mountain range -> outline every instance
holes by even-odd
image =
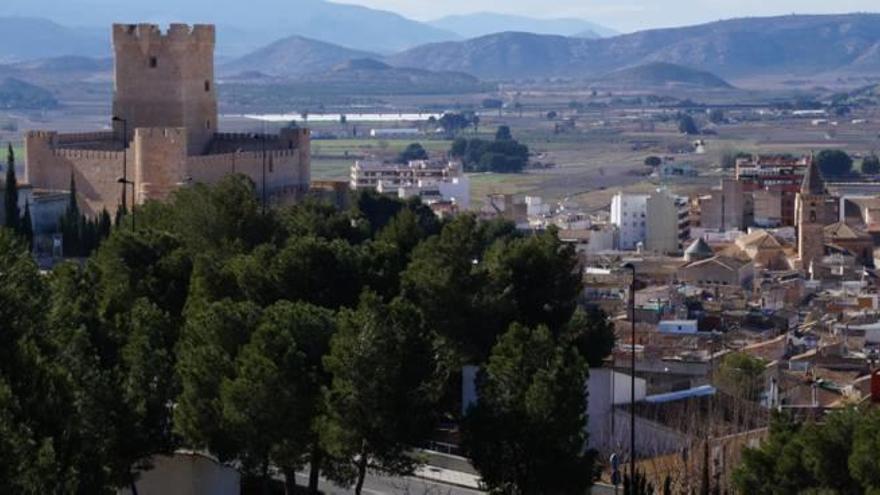
[[[552,77],[572,77],[591,78],[625,67],[654,62],[666,62],[712,72],[726,78],[776,74],[807,75],[829,72],[859,74],[880,71],[880,14],[817,15],[735,19],[688,27],[651,30],[599,39],[591,39],[512,32],[494,34],[463,41],[428,44],[393,55],[386,60],[393,65],[466,72],[485,79]]]
[[[530,17],[510,15],[487,12],[448,16],[428,23],[434,27],[453,32],[466,39],[509,31],[591,38],[609,37],[620,33],[595,23],[582,19],[568,18],[538,19]]]

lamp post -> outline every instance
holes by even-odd
[[[636,352],[636,336],[635,303],[636,267],[631,263],[627,263],[622,268],[631,271],[629,298],[631,329],[631,392],[630,415],[630,487],[634,486],[636,479],[635,456],[636,458],[635,441],[635,396]]]
[[[112,117],[112,122],[121,122],[123,126],[122,145],[123,143],[123,161],[122,176],[118,183],[123,184],[122,191],[122,198],[121,203],[125,209],[126,203],[126,191],[127,177],[127,155],[128,141],[127,128],[128,120],[117,116]]]
[[[125,199],[125,191],[127,186],[131,186],[132,190],[132,206],[131,210],[132,222],[132,232],[136,231],[135,230],[135,206],[136,202],[135,191],[135,183],[129,180],[124,177],[117,178],[118,183],[122,184],[123,190],[123,202]],[[125,207],[125,203],[123,203],[123,208]]]

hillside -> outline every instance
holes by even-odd
[[[595,38],[616,35],[615,31],[600,25],[585,20],[572,18],[540,19],[528,17],[493,13],[489,12],[449,16],[429,22],[432,26],[456,33],[464,38],[473,38],[495,33],[506,32],[528,32],[536,34],[546,34]]]
[[[254,71],[243,73],[226,79],[225,87],[240,100],[260,103],[273,102],[282,104],[304,95],[314,96],[343,95],[375,96],[386,95],[466,94],[493,90],[494,86],[481,82],[476,78],[467,74],[448,72],[434,72],[426,70],[392,67],[374,59],[354,59],[342,63],[328,70],[289,77],[273,76]]]
[[[20,17],[0,17],[0,62],[5,63],[18,61],[67,55],[92,56],[106,56],[110,55],[109,28],[105,37],[96,36],[92,31],[69,28],[44,19]],[[4,10],[0,8],[0,16]]]
[[[709,72],[664,62],[653,62],[637,66],[621,69],[601,76],[598,81],[605,84],[621,87],[641,88],[675,86],[683,86],[707,89],[726,89],[732,87],[728,82]]]
[[[326,71],[340,64],[353,59],[378,58],[379,55],[363,51],[349,49],[336,45],[299,36],[291,36],[220,66],[220,73],[230,75],[243,72],[257,72],[271,76],[288,77],[293,77]]]
[[[14,78],[7,78],[0,81],[0,109],[26,109],[30,110],[39,109],[50,109],[58,107],[58,102],[48,90]]]
[[[88,0],[88,8],[83,8],[83,2],[65,2],[57,0],[3,0],[0,4],[0,15],[43,17],[65,25],[86,26],[103,30],[105,43],[109,41],[109,26],[115,22],[151,22],[165,24],[170,22],[211,23],[218,25],[218,52],[225,56],[237,56],[292,34],[362,50],[388,53],[435,41],[458,39],[455,34],[412,20],[391,12],[320,0],[254,0],[243,2],[218,2],[214,0],[153,0],[149,2],[131,2],[115,0]],[[48,56],[60,53],[38,55]],[[47,48],[56,44],[48,43]]]
[[[736,19],[688,27],[645,31],[602,39],[589,39],[507,32],[459,42],[434,43],[400,53],[386,59],[393,65],[422,67],[427,69],[463,71],[488,79],[559,76],[591,78],[626,67],[655,62],[666,62],[688,67],[697,67],[726,78],[774,74],[806,75],[826,72],[862,74],[865,70],[880,71],[880,14],[850,14],[821,16],[792,16]]]

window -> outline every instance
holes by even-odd
[[[151,56],[149,60],[150,69],[151,68],[156,68],[158,64],[158,60],[157,57],[153,56]]]
[[[207,120],[205,126],[206,124],[206,129],[210,130],[211,128],[211,121],[209,120]]]
[[[811,211],[810,214],[810,221],[811,223],[815,223],[817,218],[816,213],[815,211]]]
[[[206,80],[204,84],[205,92],[210,92],[211,88],[211,82],[207,80]]]

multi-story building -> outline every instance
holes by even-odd
[[[742,184],[744,192],[764,191],[768,193],[755,197],[755,222],[780,222],[776,225],[761,225],[766,227],[785,226],[793,226],[795,221],[795,198],[800,189],[807,167],[813,160],[812,155],[800,157],[795,157],[788,155],[756,155],[736,160],[736,179]]]
[[[690,236],[690,220],[689,215],[690,211],[688,199],[672,195],[668,190],[659,189],[647,198],[646,203],[647,221],[645,235],[645,248],[649,251],[661,254],[680,254],[684,243]]]
[[[418,196],[427,204],[442,203],[451,203],[460,211],[470,209],[470,183],[468,178],[462,171],[459,162],[447,161],[414,160],[405,164],[378,162],[358,161],[351,167],[350,188],[354,190],[372,189],[384,194],[392,194],[403,199]]]
[[[611,206],[611,223],[618,227],[619,237],[619,249],[624,250],[633,250],[645,242],[647,230],[647,204],[649,195],[641,194],[628,194],[619,191],[613,198]]]
[[[720,188],[714,189],[710,195],[701,197],[699,201],[700,219],[700,228],[722,231],[739,230],[744,230],[752,224],[754,215],[754,205],[752,195],[746,193],[743,182],[733,179],[722,179]]]
[[[350,186],[353,190],[378,188],[381,183],[385,189],[416,184],[420,181],[443,181],[462,176],[462,171],[460,163],[453,161],[414,160],[405,164],[374,161],[363,161],[359,160],[351,167],[350,178]]]

